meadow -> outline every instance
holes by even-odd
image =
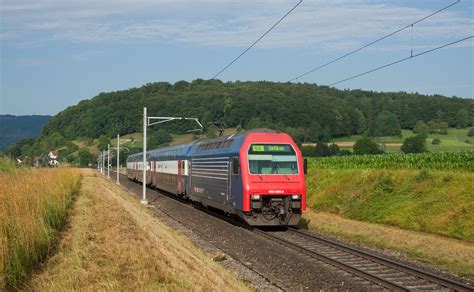
[[[474,151],[474,137],[467,136],[468,130],[470,129],[464,128],[466,129],[449,128],[447,135],[435,134],[429,134],[426,141],[427,150],[431,152],[447,152],[470,151]],[[417,134],[410,130],[402,130],[402,137],[375,137],[374,141],[380,144],[387,144],[385,151],[388,153],[398,153],[402,144],[404,139],[415,135]],[[355,142],[363,136],[357,135],[353,135],[353,136],[337,138],[330,141],[336,143],[351,142]],[[438,145],[433,145],[432,143],[433,139],[438,139],[442,142]],[[341,149],[352,150],[352,146],[342,146]]]
[[[404,229],[425,232],[474,242],[474,186],[474,174],[469,172],[461,172],[430,170],[394,170],[380,169],[376,170],[356,169],[319,169],[311,168],[307,178],[307,186],[308,206],[314,210],[333,213],[345,218],[361,221],[399,227]]]
[[[80,174],[73,170],[65,168],[53,169],[37,169],[19,168],[8,158],[0,158],[0,274],[0,289],[19,289],[22,283],[38,265],[51,254],[57,243],[60,230],[66,224],[68,211],[72,204],[74,196],[78,191],[80,182]]]

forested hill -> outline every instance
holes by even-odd
[[[437,95],[431,96],[401,92],[376,92],[357,90],[341,90],[313,84],[302,84],[266,82],[230,82],[224,83],[218,80],[203,80],[199,79],[190,83],[183,81],[172,84],[164,82],[151,83],[138,88],[108,93],[102,93],[92,99],[82,101],[77,105],[68,108],[51,119],[42,131],[42,136],[49,136],[56,132],[68,140],[79,138],[95,138],[104,133],[111,137],[115,135],[141,131],[143,106],[147,106],[150,116],[178,116],[199,117],[204,124],[211,122],[222,122],[227,127],[235,127],[239,125],[244,128],[264,127],[284,130],[301,135],[302,139],[315,141],[325,137],[336,137],[359,133],[366,133],[370,135],[384,135],[391,131],[396,132],[401,128],[412,129],[418,120],[451,126],[466,127],[474,124],[474,99],[450,98]],[[168,123],[167,127],[174,131],[182,131],[184,125],[179,123]]]
[[[26,116],[0,115],[0,149],[1,149],[22,139],[27,138],[31,138],[39,136],[41,130],[45,123],[51,119],[51,116],[32,115]]]

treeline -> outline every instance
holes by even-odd
[[[0,115],[0,149],[17,142],[22,139],[26,138],[30,138],[39,136],[42,128],[51,117],[52,116],[42,116],[38,115],[24,116]]]
[[[143,107],[147,106],[150,116],[178,116],[197,117],[205,125],[215,121],[227,127],[237,127],[245,129],[258,128],[272,128],[290,133],[298,143],[326,141],[332,138],[357,134],[372,136],[388,136],[401,135],[401,129],[413,129],[418,121],[422,121],[426,124],[465,128],[474,124],[474,100],[457,98],[449,98],[437,95],[431,96],[401,92],[389,92],[385,93],[359,90],[342,90],[314,84],[300,83],[251,82],[222,82],[218,80],[206,80],[198,79],[191,82],[181,81],[172,84],[165,82],[150,83],[138,88],[101,94],[89,100],[85,100],[74,106],[68,108],[51,119],[44,127],[39,141],[85,139],[97,138],[104,134],[109,137],[141,131]],[[178,134],[195,127],[191,122],[173,122],[150,128],[152,134],[159,129]],[[43,144],[55,144],[44,141]]]
[[[398,133],[400,128],[412,130],[418,121],[431,122],[444,122],[450,127],[468,127],[474,123],[474,100],[404,93],[406,92],[385,93],[357,90],[343,90],[312,84],[304,84],[265,82],[230,82],[224,83],[218,80],[203,80],[199,79],[192,82],[180,81],[173,84],[162,82],[147,84],[139,88],[100,94],[90,100],[81,101],[78,105],[70,107],[57,115],[43,128],[42,136],[47,136],[57,132],[69,140],[79,138],[96,138],[103,134],[111,136],[141,131],[143,106],[147,107],[150,114],[154,116],[179,116],[198,117],[205,125],[211,122],[221,122],[227,127],[238,127],[248,128],[263,127],[280,129],[289,128],[301,133],[307,141],[316,141],[326,137],[336,137],[357,134],[382,135]],[[187,130],[187,126],[179,123],[171,123],[163,126],[178,132]]]

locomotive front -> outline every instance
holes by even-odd
[[[259,226],[290,226],[297,225],[306,206],[305,167],[301,152],[289,135],[282,133],[252,133],[246,139],[242,146],[240,153],[243,190],[243,206],[240,217],[250,225]]]

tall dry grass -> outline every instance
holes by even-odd
[[[80,173],[70,169],[14,169],[10,163],[2,159],[0,164],[9,166],[0,172],[0,290],[18,288],[23,280],[30,274],[34,267],[48,256],[57,241],[59,231],[66,222],[68,209],[72,204],[73,195],[79,190]]]

